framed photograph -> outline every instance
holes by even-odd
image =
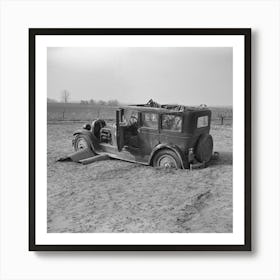
[[[29,162],[29,250],[34,251],[117,251],[251,251],[251,29],[29,29]]]

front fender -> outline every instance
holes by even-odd
[[[89,139],[91,143],[91,147],[93,151],[96,151],[100,149],[99,144],[99,142],[97,138],[91,131],[84,129],[80,129],[76,130],[73,134],[74,136],[79,135],[85,135]]]
[[[175,152],[179,159],[181,163],[183,169],[189,168],[188,167],[188,162],[186,157],[179,147],[175,145],[160,144],[156,146],[155,146],[149,158],[149,164],[151,164],[154,156],[156,152],[162,149],[169,149]]]
[[[73,134],[74,136],[78,134],[88,135],[89,137],[90,133],[92,135],[91,131],[81,128],[76,130],[75,130]]]

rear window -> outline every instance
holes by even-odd
[[[197,128],[207,127],[208,125],[208,116],[200,116],[202,117],[198,117],[197,122]]]
[[[142,113],[142,126],[144,127],[156,129],[158,128],[158,114],[152,113]]]
[[[168,130],[172,131],[181,132],[182,128],[182,117],[180,116],[175,115],[171,115],[165,114],[167,115],[162,115],[162,121],[161,126],[163,130]]]

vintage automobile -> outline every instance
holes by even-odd
[[[131,162],[135,162],[156,167],[177,168],[189,169],[203,167],[210,161],[213,151],[213,140],[210,134],[211,110],[204,106],[195,107],[191,107],[179,105],[159,105],[151,100],[146,104],[123,106],[116,110],[116,119],[114,123],[108,123],[102,119],[95,120],[90,124],[86,124],[80,129],[74,132],[74,138],[72,142],[75,151],[89,150],[96,155],[106,155],[109,157]]]

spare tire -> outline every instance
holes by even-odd
[[[97,137],[99,140],[100,136],[100,130],[104,127],[106,126],[106,122],[102,119],[99,119],[95,120],[92,124],[92,131],[96,138]]]
[[[209,134],[202,134],[199,139],[196,147],[196,151],[195,153],[196,157],[199,162],[209,162],[211,158],[213,151],[213,139],[211,135]]]

